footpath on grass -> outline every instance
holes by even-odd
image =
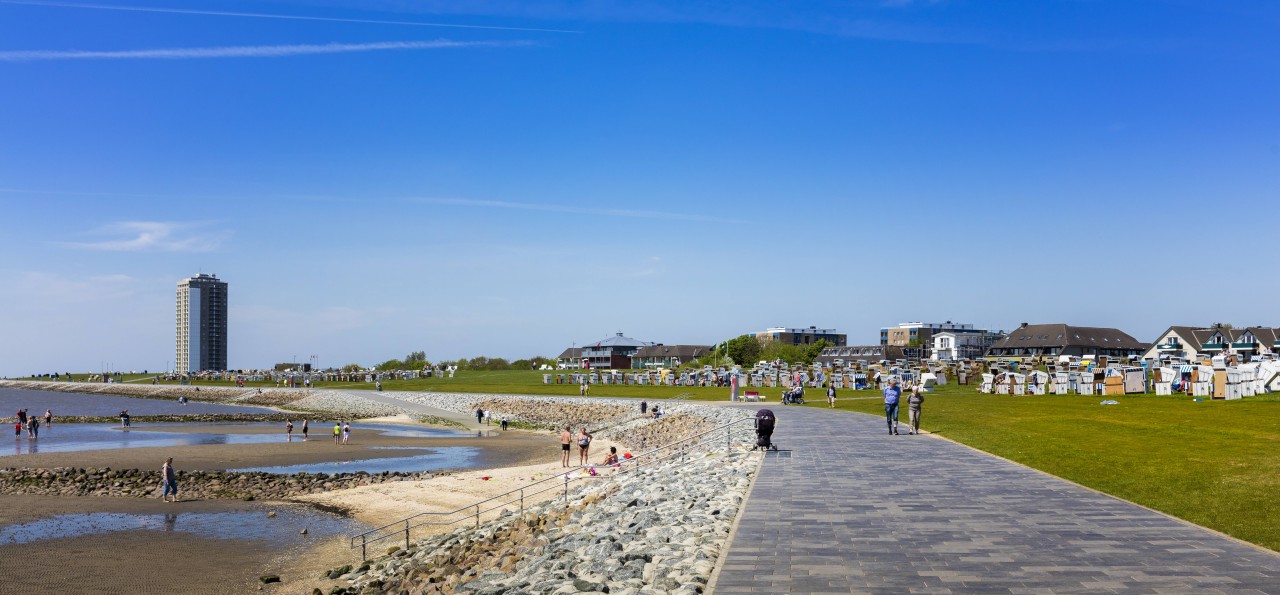
[[[934,593],[994,592],[1020,593],[1113,592],[1275,593],[1280,587],[1280,554],[1266,550],[940,438],[907,435],[904,423],[898,435],[889,435],[883,417],[771,404],[779,422],[773,439],[784,452],[765,458],[713,587],[715,594],[875,592]]]

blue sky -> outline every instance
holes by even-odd
[[[615,333],[666,343],[706,343],[777,325],[838,327],[854,343],[875,343],[881,326],[909,320],[954,320],[1007,330],[1023,321],[1118,327],[1146,341],[1170,324],[1276,324],[1275,232],[1280,216],[1280,6],[1273,2],[1048,1],[574,2],[333,0],[313,2],[0,2],[0,375],[87,369],[160,369],[173,360],[174,283],[197,272],[213,272],[231,284],[230,366],[241,369],[317,354],[321,365],[370,364],[421,349],[431,358],[547,355]]]

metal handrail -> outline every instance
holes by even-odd
[[[754,418],[742,418],[678,440],[658,446],[627,459],[620,459],[616,467],[619,472],[609,475],[585,475],[574,477],[574,472],[604,466],[599,464],[589,464],[571,468],[561,474],[542,479],[448,512],[422,512],[352,536],[350,540],[350,549],[357,547],[357,539],[362,552],[362,559],[367,560],[367,549],[368,545],[403,534],[406,548],[410,547],[410,533],[412,529],[428,525],[451,525],[473,519],[478,528],[482,515],[518,501],[520,513],[524,511],[526,498],[562,488],[564,504],[568,505],[570,481],[584,479],[607,479],[621,476],[627,473],[640,471],[644,462],[652,464],[678,455],[682,458],[695,446],[709,440],[708,436],[724,432],[726,449],[732,448],[733,431],[743,423],[754,422]],[[461,518],[450,520],[418,520],[423,517],[439,519],[465,513]],[[532,491],[528,491],[534,487],[554,481],[559,483]],[[492,505],[488,505],[498,500],[502,501]]]

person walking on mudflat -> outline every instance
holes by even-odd
[[[924,396],[921,392],[919,384],[913,386],[912,391],[908,398],[909,414],[909,426],[910,424],[909,434],[918,435],[921,411],[921,407],[924,400]]]
[[[307,442],[309,426],[309,422],[308,418],[304,418],[302,421],[301,431],[303,436],[303,440]]]
[[[562,467],[568,467],[572,437],[569,425],[565,426],[562,431],[560,439],[562,450]]]
[[[897,425],[898,421],[899,400],[902,392],[897,378],[890,380],[890,385],[883,390],[886,419],[888,430],[890,435],[898,435]]]
[[[343,427],[342,434],[341,444],[346,446],[349,442],[351,431],[349,422],[345,422]]]
[[[163,487],[162,500],[169,502],[169,497],[171,493],[173,497],[172,502],[177,502],[178,489],[176,483],[176,474],[173,467],[173,458],[168,457],[162,467],[162,479]]]
[[[340,439],[341,429],[341,423],[335,420],[335,424],[333,430],[333,437],[335,444],[339,443]]]
[[[484,422],[484,410],[478,407],[476,411],[477,423],[478,425]]]
[[[292,434],[294,426],[293,422],[287,417],[285,427],[288,441],[292,442]]]

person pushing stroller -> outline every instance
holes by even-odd
[[[777,446],[770,441],[775,428],[776,419],[771,410],[765,409],[760,409],[755,416],[755,425],[757,440],[756,448],[762,448],[766,450],[777,450]]]

